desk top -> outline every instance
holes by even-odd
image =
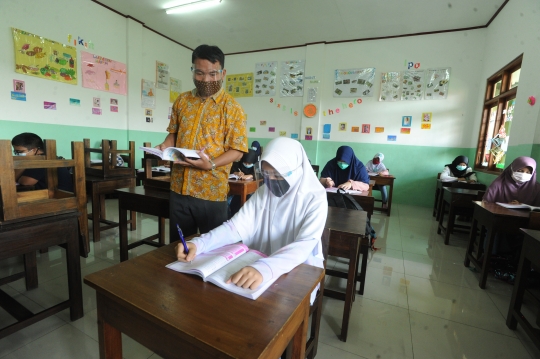
[[[452,182],[444,181],[440,180],[442,179],[437,179],[437,188],[451,187],[456,188],[472,189],[477,190],[485,190],[486,188],[485,184],[479,183],[478,182],[474,183],[465,182],[451,181]]]
[[[492,214],[499,216],[508,216],[513,217],[530,218],[530,211],[526,210],[509,209],[496,204],[497,203],[493,203],[482,201],[472,201],[475,205],[482,208],[486,210]]]
[[[326,221],[325,228],[348,233],[356,234],[361,236],[365,235],[367,216],[367,211],[362,211],[333,207],[328,207],[328,215]]]
[[[521,231],[526,235],[530,237],[539,242],[540,242],[540,230],[523,229],[522,227]]]
[[[132,175],[125,176],[109,177],[96,176],[90,175],[86,175],[85,178],[86,182],[100,182],[115,181],[129,179],[135,179],[136,177],[134,170]]]
[[[461,188],[445,187],[443,189],[448,192],[455,194],[469,195],[474,196],[478,195],[478,190],[474,190]]]
[[[396,177],[390,174],[388,175],[369,175],[370,179],[384,178],[387,179],[396,179]]]
[[[192,343],[199,348],[207,348],[212,352],[218,351],[234,358],[252,358],[267,357],[271,346],[283,336],[282,329],[299,306],[307,300],[309,306],[309,295],[324,276],[323,269],[312,266],[301,264],[288,274],[282,276],[255,301],[233,294],[210,283],[203,282],[200,277],[176,272],[164,266],[176,260],[173,249],[176,243],[172,243],[145,254],[84,277],[84,282],[99,292],[124,306],[129,307],[182,340]]]
[[[169,190],[157,189],[153,188],[149,188],[142,186],[138,186],[134,187],[124,188],[119,189],[115,189],[115,192],[118,192],[120,194],[127,194],[137,196],[143,196],[161,198],[169,200],[170,192]]]

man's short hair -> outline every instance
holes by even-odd
[[[22,133],[20,134],[15,136],[12,140],[12,145],[15,146],[22,146],[30,150],[34,148],[36,148],[44,150],[44,144],[42,138],[37,135],[33,133]]]
[[[204,44],[199,46],[193,51],[192,56],[192,63],[194,63],[196,59],[202,59],[207,60],[214,64],[217,62],[219,62],[223,70],[224,66],[225,56],[219,47]]]

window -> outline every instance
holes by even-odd
[[[489,172],[501,172],[505,165],[505,157],[507,150],[510,137],[510,133],[513,117],[523,54],[517,58],[503,68],[487,79],[485,97],[482,114],[482,120],[479,133],[477,151],[475,165],[475,170],[483,170]]]

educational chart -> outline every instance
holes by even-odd
[[[226,90],[231,96],[236,97],[253,97],[253,73],[245,73],[243,74],[235,74],[226,76]]]
[[[15,72],[45,79],[52,80],[75,85],[77,84],[77,52],[75,47],[62,44],[12,27],[12,33],[14,41],[15,63]]]
[[[255,67],[254,86],[254,96],[275,96],[276,92],[276,88],[277,68],[279,62],[275,61],[268,62],[256,63]]]
[[[366,68],[362,69],[339,69],[335,70],[334,89],[333,97],[373,97],[373,90],[372,88],[374,84],[375,74],[375,68]]]
[[[404,100],[411,101],[422,100],[424,95],[424,70],[420,71],[403,71],[402,76],[402,90],[401,99]]]
[[[169,66],[164,63],[157,61],[156,62],[156,87],[160,89],[165,89],[165,90],[169,89]]]
[[[141,82],[141,107],[146,108],[155,108],[156,99],[155,94],[155,82],[142,79]]]
[[[382,72],[381,75],[381,88],[380,92],[379,101],[387,101],[385,102],[400,101],[401,77],[399,72]]]
[[[100,56],[83,51],[81,51],[81,61],[82,85],[84,87],[102,91],[125,95],[127,94],[127,72],[126,65],[122,63]]]
[[[425,81],[426,85],[425,92],[425,100],[433,100],[446,99],[448,95],[448,91],[450,76],[450,68],[440,68],[438,69],[430,69],[426,70],[426,76]]]
[[[303,95],[304,84],[305,64],[305,60],[293,60],[291,61],[285,61],[281,62],[281,88],[280,92],[282,97],[302,97]]]
[[[178,79],[170,77],[170,89],[169,100],[172,104],[177,99],[181,92],[181,81]]]

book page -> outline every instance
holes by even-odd
[[[338,188],[336,187],[331,187],[329,188],[325,188],[326,192],[336,193],[338,192]],[[344,190],[349,194],[361,194],[362,192],[363,191],[353,190]]]
[[[185,157],[193,159],[197,159],[200,158],[200,157],[195,150],[192,150],[180,148],[168,147],[170,148],[166,148],[163,152],[163,156],[162,158],[166,160],[178,161],[182,161],[186,158]]]
[[[157,148],[147,147],[140,146],[139,149],[143,150],[145,152],[150,153],[159,157],[162,158],[163,154],[163,152]]]
[[[371,176],[378,176],[378,173],[376,172],[368,172],[368,175]]]
[[[514,204],[497,202],[495,203],[503,207],[511,209],[524,209],[535,210],[540,209],[540,207],[537,207],[525,204]]]

